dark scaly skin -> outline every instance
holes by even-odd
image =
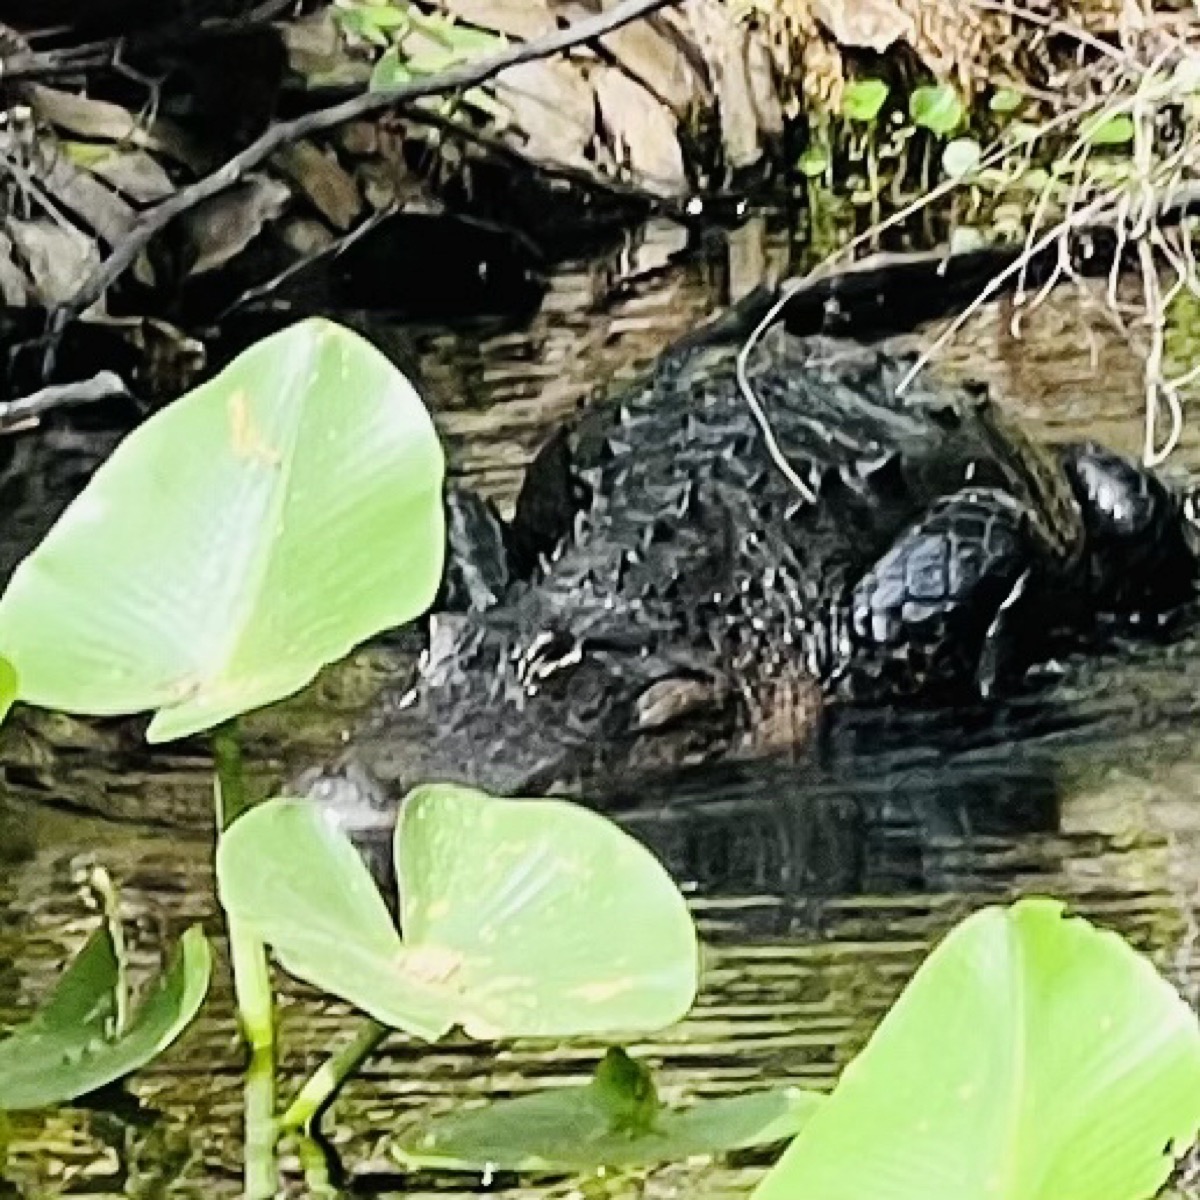
[[[896,391],[912,360],[884,349],[825,338],[795,339],[776,327],[751,357],[750,379],[785,455],[816,501],[801,494],[772,458],[736,379],[737,344],[691,347],[627,393],[615,411],[590,420],[532,471],[513,529],[501,530],[512,560],[496,564],[497,528],[475,507],[482,555],[460,544],[458,573],[475,571],[484,610],[435,617],[430,649],[415,691],[389,697],[354,739],[349,755],[317,788],[329,799],[345,799],[338,773],[366,769],[349,792],[376,800],[423,778],[455,779],[504,792],[603,788],[605,778],[649,765],[681,763],[802,741],[824,697],[837,695],[879,700],[989,695],[1067,637],[1088,631],[1103,607],[1148,620],[1190,596],[1196,566],[1180,505],[1161,483],[1122,460],[1087,446],[1061,452],[1037,446],[1003,420],[981,389],[916,379],[902,397]]]

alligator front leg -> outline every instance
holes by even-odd
[[[1042,555],[1031,518],[1018,501],[998,490],[979,488],[958,492],[937,502],[921,520],[906,531],[853,589],[849,608],[853,647],[848,673],[851,692],[861,695],[920,694],[948,696],[976,693],[987,696],[1019,677],[1034,651],[1039,619],[1029,604]]]
[[[445,498],[447,547],[442,586],[436,606],[439,611],[482,612],[497,604],[514,580],[515,575],[509,543],[508,527],[492,502],[467,489],[449,488]]]

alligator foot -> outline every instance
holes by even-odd
[[[1036,553],[1031,515],[1008,494],[989,488],[974,488],[955,493],[934,504],[924,518],[907,530],[854,588],[850,609],[852,633],[862,651],[849,683],[851,692],[858,695],[917,691],[933,695],[972,693],[988,695],[1019,677],[1029,660],[1031,636],[1039,619],[1028,612]]]
[[[508,543],[508,528],[492,502],[467,489],[453,488],[446,493],[447,553],[442,588],[437,608],[448,611],[482,612],[497,604],[514,578],[514,570]]]

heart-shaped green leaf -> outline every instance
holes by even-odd
[[[37,1015],[0,1043],[0,1110],[9,1111],[47,1107],[75,1099],[141,1068],[169,1046],[195,1017],[207,993],[211,972],[211,950],[199,926],[187,930],[166,972],[153,983],[142,1004],[125,1029],[116,1029],[117,1016],[126,1008],[122,991],[125,985],[111,933],[106,926],[95,933],[62,976],[50,998]]]
[[[849,120],[869,124],[877,119],[889,94],[889,85],[880,79],[864,79],[850,83],[845,89],[842,99],[842,115]]]
[[[983,909],[958,926],[927,960],[829,1098],[754,1194],[756,1200],[931,1200],[1143,1200],[1156,1194],[1172,1169],[1173,1154],[1191,1143],[1200,1124],[1200,1028],[1194,1013],[1147,961],[1113,933],[1101,931],[1081,919],[1065,919],[1061,903],[1029,898],[1008,909]]]
[[[698,1101],[684,1109],[657,1108],[645,1129],[628,1129],[614,1122],[611,1102],[596,1079],[583,1086],[560,1087],[432,1120],[401,1138],[392,1147],[393,1154],[407,1168],[573,1172],[639,1166],[775,1143],[795,1136],[825,1098],[819,1094],[786,1088]],[[605,1063],[623,1052],[610,1051]]]
[[[954,132],[964,121],[966,114],[963,103],[954,87],[950,83],[917,87],[909,97],[909,113],[914,123],[940,136],[946,136]]]
[[[418,788],[405,800],[395,835],[404,938],[396,931],[364,865],[337,826],[312,802],[279,800],[259,806],[237,821],[220,840],[217,865],[221,900],[231,917],[255,929],[289,972],[360,1007],[382,1022],[433,1040],[457,1024],[474,1036],[566,1035],[659,1028],[680,1019],[693,1001],[697,982],[697,942],[687,907],[661,866],[644,847],[597,814],[564,801],[496,799],[467,789],[440,785]]]
[[[232,920],[254,931],[274,952],[281,966],[292,975],[351,1002],[384,1023],[400,1027],[428,1040],[435,1040],[449,1031],[455,1020],[443,998],[401,970],[403,944],[386,905],[360,855],[330,817],[313,802],[280,799],[256,806],[232,824],[220,839],[216,860],[220,901]]]
[[[444,459],[429,415],[408,380],[363,338],[325,320],[309,320],[262,340],[210,381],[149,420],[125,440],[33,553],[19,566],[0,604],[0,641],[20,676],[20,698],[45,707],[101,715],[158,709],[148,737],[162,741],[197,731],[290,694],[365,638],[420,615],[432,600],[440,579],[444,540],[441,492]]]

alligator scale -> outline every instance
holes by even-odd
[[[451,558],[444,611],[436,616],[415,689],[385,698],[326,783],[373,777],[389,792],[420,779],[453,779],[508,793],[601,788],[613,775],[802,743],[828,699],[906,702],[986,696],[1018,681],[1028,665],[1116,620],[1127,628],[1155,626],[1192,597],[1197,565],[1181,500],[1155,476],[1096,446],[1036,446],[1004,419],[980,387],[932,382],[923,374],[900,393],[912,360],[880,346],[791,334],[776,326],[755,347],[739,380],[737,344],[701,343],[671,354],[612,408],[555,437],[532,465],[510,525],[471,494],[450,495]]]

